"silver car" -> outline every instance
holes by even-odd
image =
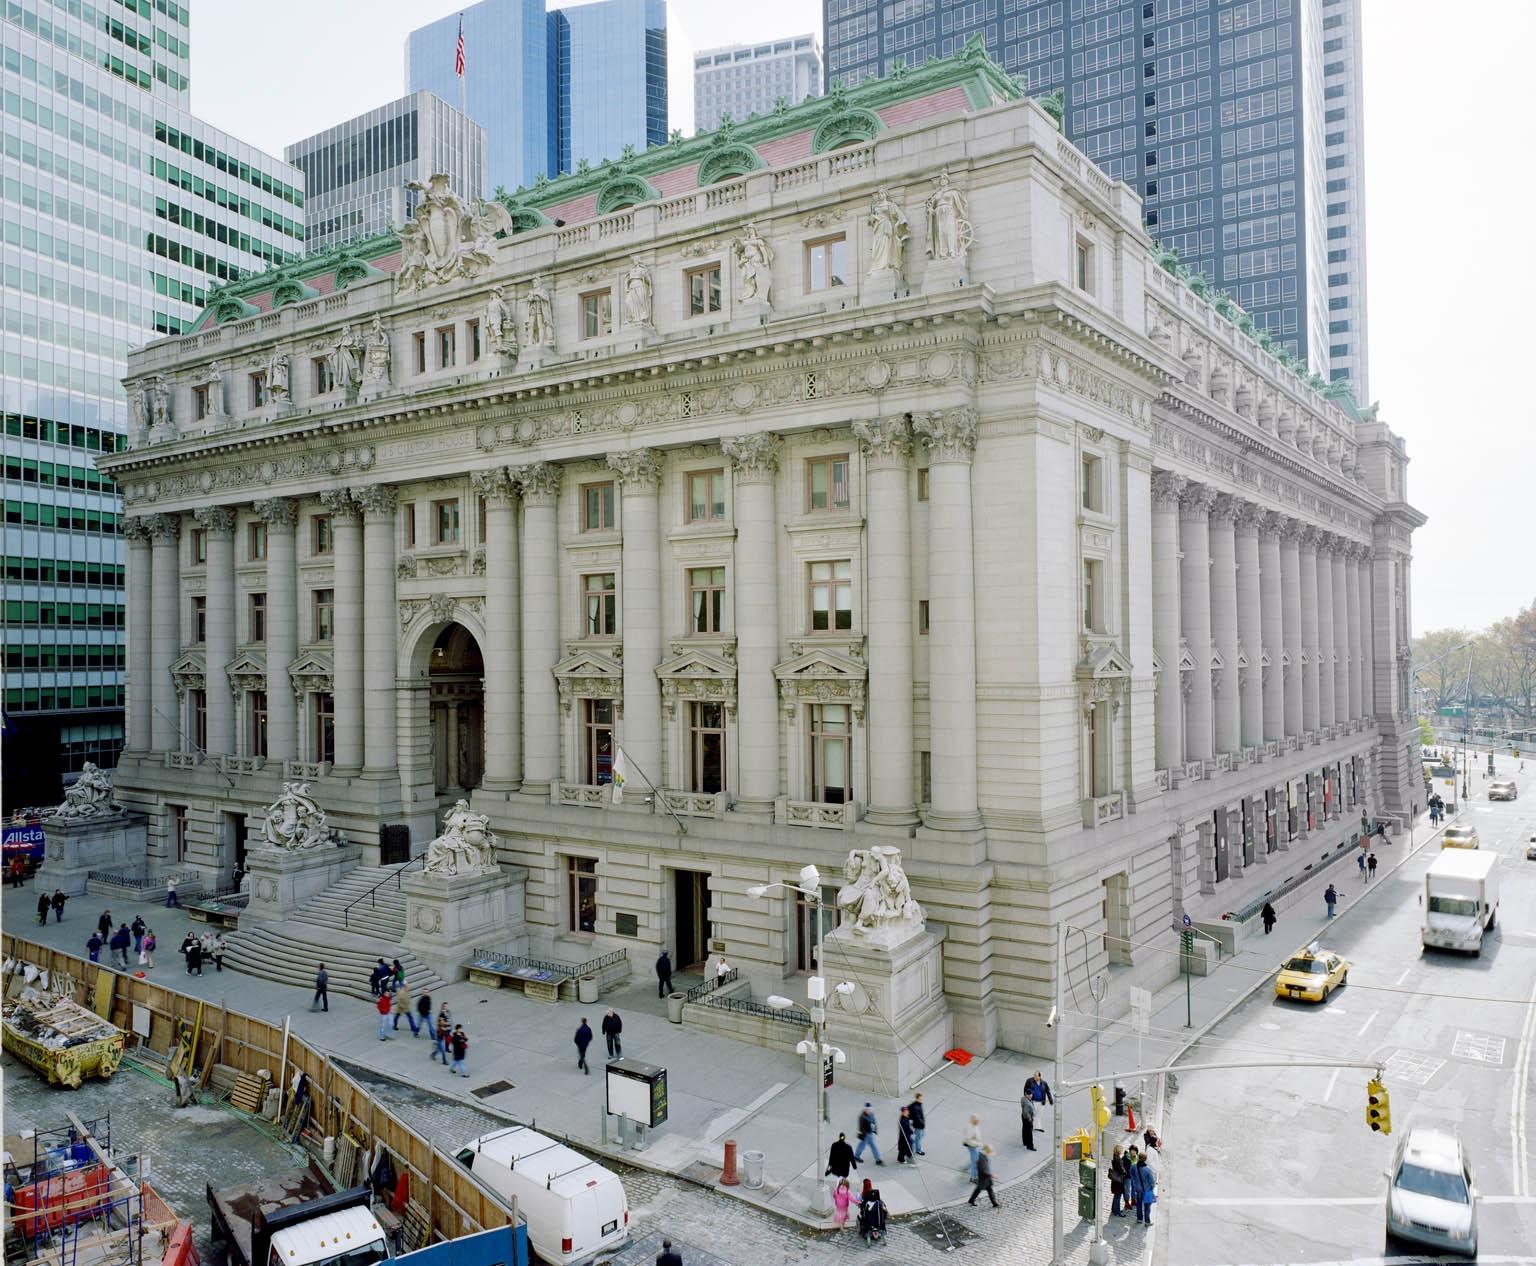
[[[1514,801],[1518,795],[1517,785],[1514,780],[1493,780],[1488,783],[1487,790],[1487,796],[1490,801]]]
[[[1477,1252],[1476,1191],[1461,1141],[1450,1127],[1420,1127],[1411,1128],[1396,1149],[1392,1166],[1386,1173],[1388,1180],[1386,1215],[1387,1250],[1390,1255],[1394,1240],[1402,1240],[1474,1257]]]

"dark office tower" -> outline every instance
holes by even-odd
[[[827,83],[850,83],[954,53],[975,37],[1031,96],[1064,91],[1066,134],[1113,178],[1126,181],[1143,196],[1146,228],[1250,312],[1256,325],[1325,377],[1348,378],[1365,398],[1364,224],[1361,150],[1359,0],[823,0]]]

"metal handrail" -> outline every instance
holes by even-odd
[[[580,964],[571,964],[539,959],[518,955],[507,955],[499,951],[477,947],[472,950],[470,965],[486,970],[530,968],[574,977],[594,974],[606,967],[627,959],[627,949],[620,949]]]
[[[376,894],[379,889],[393,882],[398,890],[404,872],[425,861],[425,853],[411,859],[391,874],[381,879],[343,909],[343,920],[344,928],[350,928],[350,911],[367,898],[371,909],[377,910]]]
[[[739,973],[739,968],[731,968],[722,976],[718,975],[707,979],[687,991],[685,997],[685,1002],[693,1002],[698,1001],[718,989],[735,981]]]
[[[701,1000],[700,1005],[722,1009],[766,1019],[795,1024],[804,1028],[811,1024],[811,1017],[804,1011],[793,1008],[778,1009],[759,1003],[748,1000],[722,997],[706,997]]]

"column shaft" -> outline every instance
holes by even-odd
[[[658,482],[662,463],[656,450],[641,449],[608,454],[608,465],[620,476],[622,543],[622,620],[624,705],[620,736],[632,788],[637,789],[646,782],[666,783],[661,767],[661,712],[659,682],[654,671],[661,661],[662,639],[660,603]]]
[[[1350,689],[1350,671],[1352,660],[1350,649],[1350,625],[1345,571],[1347,563],[1345,552],[1348,546],[1340,541],[1333,550],[1331,572],[1335,654],[1334,683],[1335,709],[1335,724],[1341,724],[1351,719],[1354,714]]]
[[[178,750],[181,727],[171,667],[180,650],[181,600],[179,577],[180,522],[178,514],[153,515],[151,638],[152,642],[150,670],[151,730],[153,751],[161,752]]]
[[[206,750],[212,755],[237,754],[234,729],[234,701],[225,668],[233,658],[236,641],[236,577],[234,565],[234,514],[228,507],[206,507],[196,511],[195,516],[206,533],[206,611],[205,676],[207,731]]]
[[[1284,645],[1282,570],[1278,526],[1274,515],[1265,515],[1259,540],[1261,625],[1263,650],[1271,661],[1263,682],[1263,737],[1266,742],[1281,740],[1285,734],[1285,676],[1282,661]],[[1249,648],[1250,661],[1255,653]]]
[[[123,521],[126,544],[126,672],[125,749],[133,751],[152,750],[152,653],[153,639],[152,616],[152,551],[149,519],[144,516],[130,516]]]
[[[386,484],[376,484],[357,490],[356,497],[363,510],[363,579],[365,619],[363,630],[364,692],[364,776],[379,779],[395,776],[397,768],[396,644],[398,621],[396,617],[396,488]]]
[[[1359,608],[1358,624],[1361,658],[1360,708],[1362,717],[1369,719],[1374,716],[1373,653],[1373,600],[1371,585],[1370,548],[1362,546],[1357,555],[1355,566],[1356,586]]]
[[[1237,598],[1237,569],[1234,528],[1235,500],[1222,494],[1217,499],[1209,518],[1211,564],[1210,569],[1210,598],[1212,638],[1225,666],[1214,689],[1215,748],[1218,752],[1233,753],[1241,746],[1241,714],[1238,664],[1239,652]]]
[[[1208,512],[1215,495],[1205,485],[1191,484],[1181,500],[1180,540],[1181,544],[1181,632],[1194,663],[1186,703],[1185,749],[1188,760],[1209,761],[1214,753],[1212,719],[1213,689],[1211,671],[1211,581],[1210,538]]]
[[[363,533],[357,506],[347,489],[322,494],[322,500],[331,512],[333,561],[333,674],[332,679],[336,767],[349,772],[359,772],[364,762],[364,630],[366,622],[364,599]]]
[[[1305,730],[1303,643],[1300,561],[1298,538],[1293,521],[1287,520],[1280,536],[1279,550],[1282,585],[1282,605],[1283,650],[1289,655],[1290,666],[1284,675],[1284,731],[1287,736],[1300,736]]]
[[[1332,726],[1336,720],[1335,671],[1335,627],[1333,603],[1332,556],[1331,546],[1326,538],[1319,543],[1316,564],[1316,618],[1318,629],[1319,662],[1318,679],[1319,702],[1318,725],[1324,727]]]
[[[266,614],[266,646],[268,725],[268,756],[273,762],[299,759],[297,735],[297,707],[288,667],[296,657],[299,642],[296,585],[295,530],[297,506],[292,498],[276,498],[255,503],[255,509],[267,522]]]
[[[1305,658],[1302,675],[1302,721],[1304,732],[1315,732],[1319,727],[1320,704],[1319,683],[1319,615],[1317,603],[1317,553],[1315,536],[1309,529],[1304,532],[1298,547],[1299,569],[1299,588],[1298,601],[1301,618],[1302,652]]]
[[[523,769],[521,793],[543,799],[560,777],[560,737],[557,686],[552,672],[559,658],[560,634],[557,558],[558,540],[556,512],[562,472],[559,467],[544,462],[518,468],[514,474],[523,498],[522,564],[523,704]]]
[[[1185,483],[1181,477],[1162,470],[1154,472],[1152,486],[1153,504],[1151,522],[1153,569],[1153,629],[1155,653],[1162,665],[1157,684],[1156,767],[1174,772],[1182,768],[1184,760],[1184,704],[1180,668],[1180,630],[1179,495]]]
[[[1241,741],[1243,747],[1251,748],[1261,745],[1264,739],[1264,704],[1262,670],[1261,583],[1257,509],[1250,504],[1240,507],[1235,529],[1237,572],[1237,606],[1239,643],[1248,661],[1248,667],[1240,673]]]
[[[523,771],[520,723],[521,673],[522,663],[519,612],[519,564],[516,491],[504,471],[480,472],[476,477],[476,490],[486,498],[486,646],[484,650],[485,678],[485,770],[482,789],[505,793],[518,789]]]

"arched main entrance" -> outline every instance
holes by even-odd
[[[481,651],[473,635],[461,624],[451,622],[443,627],[432,644],[427,665],[432,767],[435,792],[442,797],[470,791],[480,785],[484,769],[484,667]]]

